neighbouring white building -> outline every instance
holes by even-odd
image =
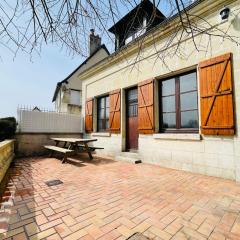
[[[82,72],[90,68],[103,59],[109,56],[109,52],[105,45],[101,43],[101,38],[97,35],[94,34],[93,28],[89,37],[89,57],[83,62],[70,74],[62,81],[57,83],[57,84],[52,101],[55,103],[55,110],[58,112],[76,114],[81,114],[82,104],[82,81],[78,77]]]

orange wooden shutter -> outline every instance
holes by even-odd
[[[88,133],[93,131],[93,99],[91,98],[86,101],[85,114],[85,131],[88,132]]]
[[[110,109],[109,122],[109,126],[110,132],[115,133],[119,133],[121,128],[121,95],[121,91],[120,89],[114,91],[109,94],[110,98]]]
[[[232,76],[231,61],[231,53],[223,55],[199,63],[200,87],[200,94],[201,116],[201,133],[208,135],[234,135],[234,121],[233,98]]]
[[[154,132],[154,81],[155,80],[151,79],[138,84],[138,127],[139,133],[148,134],[150,134]]]

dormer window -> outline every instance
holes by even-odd
[[[165,18],[165,17],[153,4],[150,0],[142,0],[140,4],[138,5],[131,11],[108,30],[111,32],[115,35],[115,50],[117,50],[127,44],[131,42],[139,37],[155,26],[162,22]],[[154,17],[153,15],[154,12]]]
[[[134,31],[133,31],[127,35],[125,42],[125,45],[134,40],[145,33],[146,31],[147,22],[147,18],[145,17],[143,17],[142,24]]]

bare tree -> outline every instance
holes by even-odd
[[[113,46],[115,41],[108,31],[108,28],[116,22],[127,12],[138,5],[141,0],[45,0],[2,0],[0,3],[0,45],[9,49],[15,56],[19,51],[23,51],[31,55],[35,52],[40,53],[43,45],[51,43],[59,45],[73,54],[79,54],[85,57],[88,55],[88,39],[89,29],[94,28],[103,37],[107,45]],[[188,8],[192,1],[176,0],[153,0],[154,7],[164,6],[164,8],[167,12],[167,19],[171,18],[174,14],[180,15],[180,20],[176,25],[168,39],[163,49],[155,49],[159,52],[158,56],[164,62],[165,54],[163,50],[175,45],[173,54],[182,54],[180,43],[185,37],[190,37],[197,51],[201,50],[195,40],[195,36],[201,33],[206,35],[210,38],[214,36],[229,40],[239,45],[239,37],[228,35],[228,31],[221,31],[217,26],[213,26],[206,20],[198,16],[194,16],[189,13]],[[136,61],[141,55],[142,44],[145,36],[141,36],[138,41],[140,51],[139,52]],[[152,20],[157,12],[152,11]],[[202,25],[197,24],[201,19]],[[150,34],[154,35],[154,30]]]

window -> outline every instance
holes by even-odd
[[[125,44],[127,44],[137,38],[144,34],[146,31],[147,23],[147,19],[145,16],[142,20],[142,21],[139,26],[134,27],[136,28],[133,27],[134,30],[130,31],[130,32],[127,36],[125,40]]]
[[[71,88],[70,95],[70,104],[75,105],[79,105],[77,106],[81,105],[81,100],[80,91],[78,90],[72,90]]]
[[[109,96],[105,96],[97,99],[97,127],[98,131],[103,132],[103,131],[107,131],[109,128]]]
[[[137,117],[138,115],[138,95],[137,88],[135,88],[130,90],[129,89],[127,96],[127,104],[128,102],[127,115],[129,117]]]
[[[198,121],[198,114],[197,91],[197,85],[196,72],[193,72],[185,74],[170,78],[162,81],[160,85],[160,97],[161,105],[160,103],[161,117],[161,127],[162,131],[167,131],[171,132],[180,131],[198,131],[199,124]]]

